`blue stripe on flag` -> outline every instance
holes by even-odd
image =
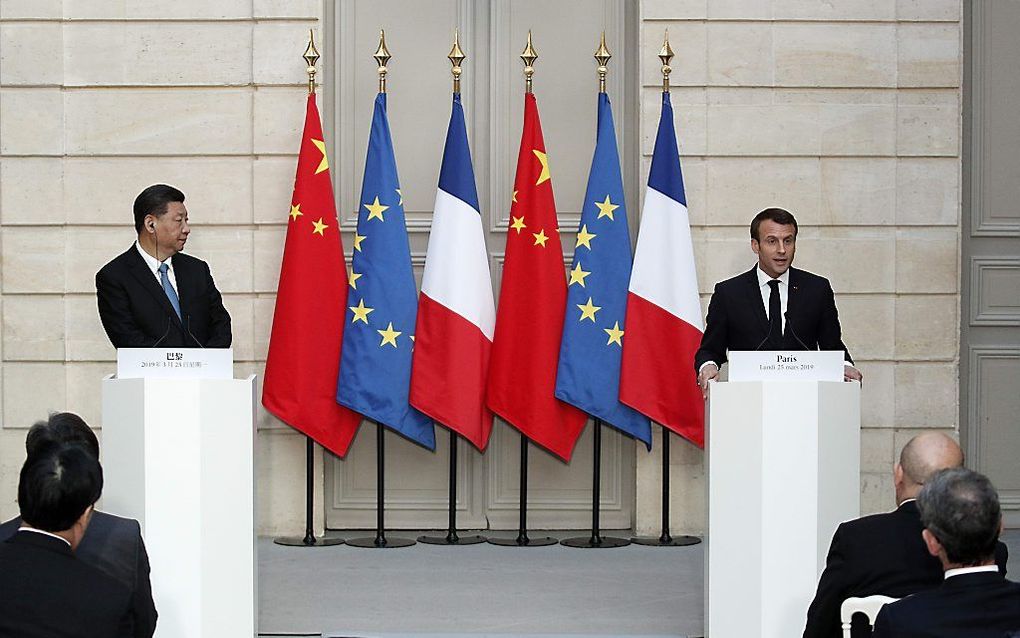
[[[684,205],[687,205],[673,121],[673,113],[669,93],[664,91],[660,119],[653,154],[648,182],[648,186]]]
[[[453,97],[453,107],[443,157],[439,181],[439,188],[465,202],[477,211],[480,210],[477,193],[460,93],[455,93]]]

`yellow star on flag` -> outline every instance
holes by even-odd
[[[518,235],[520,234],[520,231],[526,227],[523,216],[519,217],[512,217],[513,221],[509,228],[516,230]]]
[[[397,347],[396,338],[403,332],[394,330],[392,322],[390,322],[385,330],[376,330],[381,335],[382,339],[380,347],[388,343],[392,345],[395,349]]]
[[[352,268],[349,274],[349,284],[352,288],[356,290],[357,286],[356,281],[364,275],[361,273],[355,273]]]
[[[619,207],[619,205],[615,205],[611,203],[609,195],[606,195],[604,202],[594,202],[599,209],[598,218],[607,217],[612,221],[615,221],[613,211]]]
[[[289,215],[292,221],[296,220],[298,217],[303,215],[300,209],[300,203],[292,206]]]
[[[356,251],[361,251],[361,245],[362,241],[367,237],[365,236],[361,236],[356,232],[353,239],[354,249]]]
[[[355,314],[352,320],[352,324],[360,320],[368,325],[367,317],[370,312],[374,311],[374,308],[366,307],[362,298],[357,306],[348,308]]]
[[[512,203],[517,203],[517,196],[518,190],[514,190],[512,194]]]
[[[542,168],[541,172],[535,185],[539,185],[549,180],[551,176],[548,164],[547,154],[534,148],[533,153],[538,159],[541,164]]]
[[[581,310],[582,314],[579,320],[580,322],[587,318],[591,320],[594,324],[595,320],[595,315],[601,308],[601,307],[593,305],[593,301],[590,296],[586,304],[577,304],[577,307]]]
[[[570,271],[570,279],[568,286],[578,283],[583,287],[585,287],[585,278],[591,274],[590,271],[585,271],[581,268],[581,264],[579,262],[574,266],[576,267]]]
[[[311,141],[319,150],[322,154],[322,158],[318,166],[315,171],[315,175],[328,170],[329,167],[326,152],[326,146],[323,140],[310,139]]]
[[[324,230],[329,226],[323,223],[323,218],[320,217],[317,221],[313,222],[314,227],[313,234],[319,234],[320,236],[324,236]]]
[[[383,215],[383,211],[387,210],[390,206],[381,205],[377,196],[372,204],[366,204],[362,205],[370,212],[366,221],[377,217],[380,221],[385,221]]]
[[[622,336],[624,335],[624,331],[619,329],[619,324],[617,320],[612,328],[603,329],[609,336],[607,344],[608,345],[615,343],[622,347]]]
[[[575,249],[579,247],[584,246],[591,250],[590,241],[598,235],[587,232],[587,225],[583,225],[576,237],[576,242]]]
[[[539,233],[532,233],[535,239],[534,245],[540,245],[545,248],[545,243],[549,238],[544,233],[544,229],[540,229]]]

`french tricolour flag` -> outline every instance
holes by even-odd
[[[699,446],[704,447],[704,402],[696,380],[694,360],[704,329],[698,289],[690,227],[669,93],[664,91],[661,115],[655,144],[629,288],[626,316],[626,336],[623,340],[620,391],[621,401]]]
[[[445,146],[418,308],[409,402],[413,407],[466,438],[481,451],[485,449],[491,432],[493,416],[485,404],[485,389],[495,321],[495,309],[486,247],[460,94],[456,92]]]

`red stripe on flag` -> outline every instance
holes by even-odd
[[[422,293],[419,300],[409,400],[413,407],[466,438],[482,452],[486,448],[492,428],[493,415],[485,405],[485,388],[491,348],[491,344],[478,327]]]
[[[704,403],[694,368],[694,356],[701,342],[702,332],[669,312],[631,292],[628,296],[625,341],[622,356],[620,391],[620,400],[700,447],[704,447]]]

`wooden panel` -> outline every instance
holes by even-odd
[[[1020,258],[974,258],[971,262],[971,326],[1020,326]]]
[[[1020,430],[1017,426],[1017,416],[1020,412],[1020,395],[1017,391],[1017,381],[1020,377],[1020,348],[1013,346],[971,348],[970,356],[971,383],[970,394],[974,399],[971,405],[971,439],[969,447],[969,465],[991,477],[999,492],[1001,504],[1014,525],[1020,521],[1020,466],[1017,462],[1017,452],[1020,448]]]

